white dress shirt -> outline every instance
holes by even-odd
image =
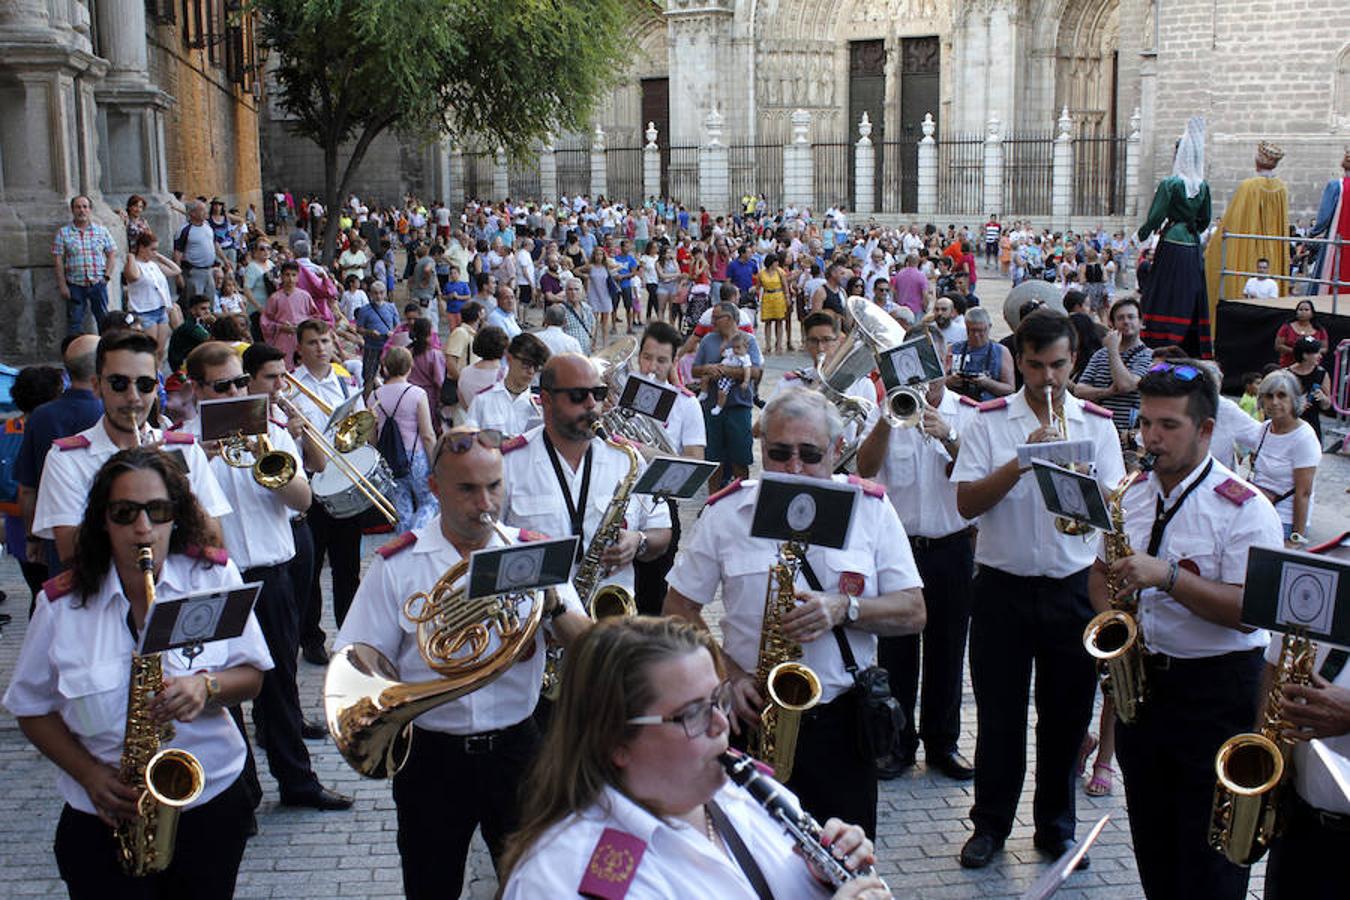
[[[130,660],[137,647],[126,622],[131,607],[115,569],[111,566],[99,590],[83,599],[75,591],[52,600],[40,593],[3,705],[15,716],[39,716],[57,712],[83,747],[99,761],[117,767],[122,753],[130,678]],[[189,750],[201,763],[206,776],[202,795],[187,808],[203,805],[229,787],[242,772],[246,756],[245,742],[226,709],[210,705],[192,722],[174,721],[175,737],[163,746]],[[205,644],[200,654],[190,660],[180,649],[163,653],[164,676],[175,677],[247,665],[263,671],[274,666],[252,612],[240,637]],[[169,599],[208,589],[236,587],[244,583],[233,561],[217,566],[175,553],[165,559],[155,588],[158,599]],[[63,799],[80,812],[97,814],[84,788],[64,770],[58,772],[57,787]]]
[[[1350,800],[1337,784],[1335,777],[1321,757],[1306,741],[1295,742],[1292,758],[1294,787],[1299,796],[1310,805],[1317,809],[1341,815],[1350,815]],[[1342,781],[1350,781],[1350,731],[1337,736],[1319,739],[1323,745],[1337,755],[1337,770]],[[1277,666],[1282,646],[1282,635],[1273,635],[1265,654],[1266,662]],[[1333,648],[1324,642],[1317,642],[1313,671],[1318,672]],[[1344,665],[1332,681],[1333,686],[1350,689],[1350,665]]]
[[[263,487],[254,480],[251,468],[232,467],[218,454],[210,463],[210,468],[233,511],[219,519],[227,551],[241,570],[277,565],[292,559],[296,553],[290,520],[294,512],[277,496],[277,492]],[[269,421],[267,438],[273,450],[291,455],[296,467],[295,479],[306,481],[298,449],[288,431],[277,423]],[[200,439],[200,419],[194,419],[183,427]]]
[[[1229,398],[1220,395],[1217,409],[1216,420],[1211,440],[1210,454],[1226,467],[1236,470],[1236,457],[1239,452],[1245,455],[1257,446],[1263,428],[1262,424],[1250,416]]]
[[[1216,461],[1203,481],[1188,495],[1165,529],[1157,558],[1178,562],[1206,580],[1238,585],[1244,584],[1248,552],[1252,546],[1283,547],[1283,535],[1273,507],[1259,491],[1239,480],[1231,470]],[[1157,587],[1141,592],[1138,617],[1147,650],[1179,658],[1201,658],[1266,646],[1269,636],[1263,629],[1245,633],[1201,618]],[[1161,488],[1155,475],[1139,479],[1127,492],[1124,499],[1125,528],[1133,551],[1146,554]],[[1163,498],[1164,511],[1171,510],[1179,497],[1201,476],[1207,463],[1203,461]],[[1246,491],[1251,496],[1240,504],[1226,498],[1229,492],[1240,499]],[[1105,559],[1104,546],[1099,539],[1099,557]]]
[[[669,586],[699,605],[712,603],[720,585],[725,612],[721,620],[724,649],[744,671],[755,672],[768,587],[768,571],[777,558],[778,544],[772,540],[748,537],[758,491],[758,480],[742,481],[738,489],[707,504],[679,551],[667,579]],[[905,532],[892,504],[885,498],[862,494],[855,505],[847,546],[840,550],[820,547],[809,548],[806,556],[826,593],[839,593],[843,573],[862,575],[866,583],[858,596],[861,600],[922,585]],[[834,634],[830,632],[804,644],[802,662],[816,672],[822,683],[822,702],[826,704],[853,687],[853,679],[846,670]],[[860,669],[872,665],[876,658],[877,636],[848,626],[844,630]],[[796,581],[799,590],[811,589],[800,571]],[[846,482],[848,476],[836,475],[832,480]]]
[[[361,394],[361,386],[349,375],[344,375],[330,364],[329,372],[322,379],[318,378],[304,365],[297,366],[291,373],[293,377],[321,399],[329,408],[334,410],[353,396]],[[331,414],[323,412],[307,395],[296,391],[287,398],[318,432],[325,435],[331,442],[332,431],[326,427]],[[363,400],[358,400],[352,411],[365,408]]]
[[[582,354],[583,350],[576,338],[568,334],[559,326],[548,326],[534,333],[549,349],[551,357],[564,353],[571,353]]]
[[[536,898],[577,896],[595,855],[605,851],[599,845],[607,829],[615,829],[646,845],[626,887],[625,900],[682,900],[686,898],[716,898],[720,900],[756,900],[755,890],[733,857],[709,841],[704,831],[682,821],[657,817],[614,788],[606,785],[597,803],[581,813],[573,814],[548,829],[522,857],[504,887],[503,900],[532,900]],[[761,870],[773,896],[779,900],[803,900],[828,896],[825,888],[817,882],[783,830],[746,791],[728,781],[714,796]]]
[[[542,425],[523,433],[524,442],[514,448],[503,446],[504,475],[506,493],[503,504],[503,520],[511,525],[540,532],[555,538],[572,535],[571,522],[558,480],[547,452]],[[628,475],[630,464],[628,455],[597,438],[592,440],[592,469],[584,515],[581,550],[584,554],[599,527],[619,483]],[[641,531],[671,528],[668,503],[654,503],[651,495],[633,495],[628,498],[625,529]],[[600,580],[601,585],[620,585],[631,593],[634,589],[634,567],[629,563]],[[560,452],[559,462],[568,481],[568,489],[575,502],[580,495],[585,462],[574,471]],[[647,464],[639,458],[639,475]]]
[[[53,540],[55,527],[77,527],[81,524],[95,477],[105,462],[121,449],[109,438],[102,416],[94,425],[73,437],[87,439],[87,446],[73,446],[69,449],[56,442],[48,454],[40,483],[34,512],[33,533],[39,537]],[[193,493],[207,515],[220,519],[231,511],[230,505],[210,469],[207,458],[196,441],[181,440],[173,432],[160,448],[168,453],[181,450],[188,467],[188,479]],[[146,427],[150,441],[160,440],[165,432]],[[65,442],[78,443],[70,438],[63,438]]]
[[[686,389],[680,388],[668,417],[663,426],[672,445],[678,453],[683,453],[685,449],[693,446],[707,447],[706,425],[702,409],[695,396]]]
[[[931,538],[943,537],[966,528],[974,521],[961,517],[956,507],[956,486],[948,478],[948,466],[954,463],[944,444],[936,438],[925,438],[918,426],[891,430],[886,453],[876,479],[887,488],[888,495],[909,535]],[[950,390],[945,389],[937,410],[963,440],[977,414],[976,405]],[[869,432],[880,418],[881,410],[876,408],[866,424]]]
[[[1061,534],[1054,529],[1054,517],[1045,506],[1032,471],[1023,472],[1015,486],[995,505],[981,515],[975,554],[975,562],[1018,576],[1068,577],[1093,563],[1097,541]],[[982,410],[962,437],[962,446],[950,479],[955,483],[979,481],[1016,456],[1016,448],[1042,424],[1026,402],[1024,390],[1009,396],[1006,404],[987,411]],[[1117,434],[1110,417],[1085,411],[1083,402],[1065,392],[1064,408],[1071,439],[1091,439],[1095,446],[1095,476],[1105,489],[1111,489],[1123,477],[1124,467]]]
[[[334,645],[340,648],[353,643],[369,644],[387,657],[396,668],[403,682],[425,682],[442,677],[428,667],[420,652],[415,625],[403,614],[405,599],[420,591],[428,591],[446,571],[463,558],[443,533],[439,515],[422,528],[413,531],[417,542],[388,556],[377,555],[362,580]],[[457,735],[475,734],[511,727],[531,715],[537,703],[544,669],[544,635],[548,627],[547,618],[535,635],[533,648],[490,684],[420,715],[415,722],[420,728]],[[567,584],[556,589],[569,610],[584,614],[574,590]],[[518,529],[504,527],[509,543],[493,533],[486,547],[501,547],[517,542]],[[515,608],[523,621],[533,611],[529,600],[523,597]],[[493,653],[501,645],[496,629],[492,629],[486,653]],[[541,591],[535,602],[545,601]]]
[[[528,387],[519,394],[514,395],[506,388],[504,380],[499,380],[473,398],[466,414],[466,424],[482,429],[496,429],[508,437],[518,435],[542,423],[542,413],[538,399]]]

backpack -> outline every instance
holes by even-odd
[[[411,469],[411,462],[395,419],[397,411],[408,391],[415,388],[410,385],[401,394],[392,413],[386,413],[385,420],[381,427],[377,438],[376,447],[389,467],[391,475],[396,479],[407,476]]]

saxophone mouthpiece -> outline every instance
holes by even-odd
[[[153,550],[150,545],[139,545],[138,550],[138,566],[143,570],[148,571],[153,569],[154,563]]]

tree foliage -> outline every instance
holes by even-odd
[[[528,152],[532,142],[546,134],[582,128],[622,62],[624,30],[635,0],[306,0],[250,0],[259,17],[261,42],[275,58],[274,75],[279,104],[291,117],[290,130],[317,143],[325,154],[325,203],[334,212],[373,139],[388,130],[427,139],[446,133],[458,139],[472,138],[516,152]],[[324,252],[331,259],[337,216],[331,214]],[[346,143],[353,142],[344,165],[339,158]]]

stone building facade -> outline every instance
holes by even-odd
[[[79,193],[92,197],[96,219],[109,228],[125,254],[125,232],[115,212],[133,192],[148,198],[147,218],[166,246],[180,217],[171,211],[171,191],[218,197],[242,209],[252,202],[261,210],[261,174],[258,149],[258,80],[251,20],[236,0],[8,0],[0,5],[0,320],[0,358],[9,363],[51,358],[65,332],[66,308],[56,289],[50,249],[54,232],[69,219],[68,202]],[[114,307],[120,298],[116,277],[109,290]]]

